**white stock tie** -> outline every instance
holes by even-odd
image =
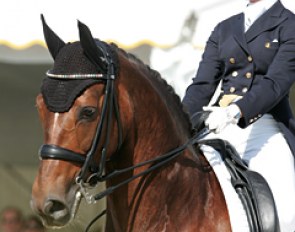
[[[252,24],[251,19],[250,17],[246,17],[245,20],[245,26],[244,24],[245,28],[245,32],[250,28],[251,24]]]

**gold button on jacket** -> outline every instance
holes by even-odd
[[[231,87],[229,91],[232,93],[234,93],[236,89],[234,88],[236,87]]]
[[[252,76],[253,75],[249,72],[246,73],[246,78],[250,79]]]
[[[237,71],[233,71],[235,72],[232,72],[232,76],[234,77],[238,76],[238,72]]]
[[[231,64],[235,64],[235,59],[234,58],[230,58],[229,61]]]

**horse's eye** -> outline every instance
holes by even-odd
[[[91,107],[87,106],[89,107],[83,107],[80,112],[79,115],[79,119],[81,120],[85,119],[83,120],[94,120],[97,114],[97,109],[95,107]]]

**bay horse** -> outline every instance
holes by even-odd
[[[82,23],[78,22],[80,41],[65,44],[49,27],[42,16],[44,35],[49,50],[54,60],[54,68],[48,71],[41,88],[41,93],[35,98],[44,133],[44,143],[41,147],[39,153],[41,159],[39,169],[33,185],[31,206],[42,218],[45,224],[50,227],[63,227],[72,221],[82,197],[90,204],[106,196],[106,232],[161,232],[165,231],[192,232],[230,232],[231,228],[229,216],[224,196],[215,174],[203,155],[197,147],[189,142],[192,136],[192,131],[188,115],[183,108],[180,100],[171,87],[161,77],[159,73],[143,63],[140,59],[111,43],[107,43],[93,38],[88,27]],[[94,196],[89,194],[88,188],[105,181],[107,190]]]

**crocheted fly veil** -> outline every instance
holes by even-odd
[[[99,40],[94,40],[91,35],[83,30],[83,24],[79,23],[80,35],[81,42],[68,43],[66,44],[49,28],[45,21],[43,16],[41,16],[42,20],[45,39],[49,50],[54,60],[53,68],[47,72],[47,76],[43,81],[41,88],[41,92],[42,94],[48,109],[54,112],[65,112],[69,110],[78,96],[79,96],[90,86],[103,81],[103,77],[107,72],[107,64],[103,55],[98,46],[102,47],[107,50],[111,50],[110,46]],[[86,38],[86,41],[83,47],[82,37],[90,37],[92,38]]]

